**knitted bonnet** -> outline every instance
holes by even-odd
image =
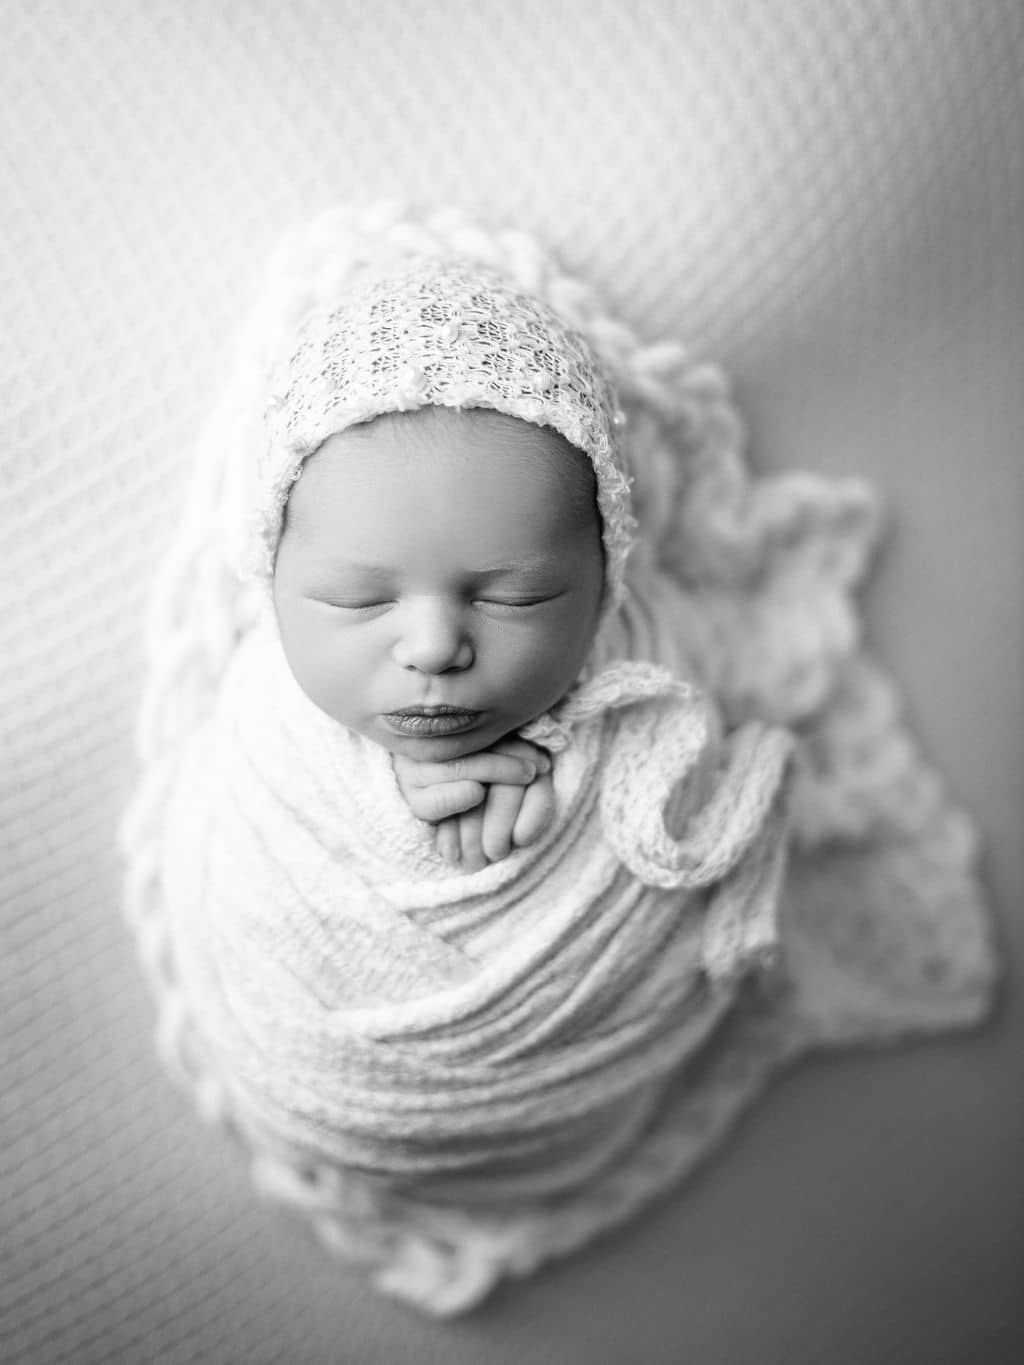
[[[331,435],[384,414],[435,405],[457,408],[486,408],[555,430],[590,459],[595,472],[605,560],[605,603],[610,606],[621,599],[624,567],[635,527],[617,430],[624,420],[612,389],[589,343],[548,305],[520,289],[490,267],[415,254],[384,274],[358,274],[337,300],[309,312],[299,325],[288,353],[272,367],[265,418],[266,443],[249,478],[247,527],[238,564],[244,576],[265,581],[272,575],[288,495],[306,460]]]

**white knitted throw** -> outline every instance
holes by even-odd
[[[230,1124],[248,1143],[258,1186],[307,1214],[330,1248],[366,1263],[379,1286],[437,1314],[464,1311],[506,1274],[523,1274],[620,1221],[699,1161],[777,1066],[811,1045],[876,1040],[976,1021],[987,1007],[993,971],[987,921],[972,870],[973,834],[903,732],[891,687],[860,650],[852,594],[878,529],[874,497],[859,483],[795,475],[752,481],[742,460],[742,433],[721,375],[671,345],[645,347],[524,237],[486,234],[448,213],[418,222],[388,208],[336,214],[286,251],[288,288],[266,299],[232,388],[204,438],[186,520],[157,588],[150,626],[152,674],[140,731],[145,780],[124,824],[129,912],[159,1002],[161,1050],[208,1117]],[[603,627],[584,677],[559,707],[524,731],[553,751],[557,817],[540,843],[478,873],[453,877],[400,797],[386,754],[334,725],[303,697],[284,663],[266,600],[228,570],[224,529],[238,509],[237,453],[255,429],[267,358],[318,290],[342,240],[351,256],[389,249],[463,256],[498,267],[585,332],[615,381],[623,406],[642,544],[630,562],[623,603]],[[696,803],[685,782],[707,745],[720,757],[708,800]],[[673,831],[661,816],[681,781]]]

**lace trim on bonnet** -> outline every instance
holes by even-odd
[[[243,336],[232,380],[201,438],[185,517],[156,583],[148,623],[149,677],[138,728],[143,781],[123,824],[127,911],[159,1008],[159,1049],[207,1118],[238,1128],[240,1118],[181,994],[166,915],[160,866],[161,833],[185,746],[214,709],[224,674],[263,608],[260,587],[240,583],[236,568],[253,532],[252,456],[287,419],[287,401],[263,424],[269,378],[299,327],[358,279],[403,270],[411,256],[470,261],[537,298],[584,339],[615,386],[627,424],[610,428],[630,475],[640,539],[625,577],[622,603],[598,641],[596,662],[645,657],[657,602],[686,614],[695,672],[732,727],[753,719],[785,725],[797,739],[790,802],[794,850],[783,904],[783,929],[791,944],[788,979],[745,994],[722,1042],[665,1098],[660,1119],[631,1155],[572,1203],[491,1220],[452,1209],[383,1203],[330,1164],[255,1145],[251,1169],[260,1188],[307,1214],[327,1246],[373,1267],[377,1284],[433,1313],[460,1312],[482,1298],[502,1275],[525,1273],[627,1217],[703,1157],[778,1065],[815,1043],[872,1040],[975,1021],[987,1009],[994,968],[988,923],[974,873],[974,833],[906,734],[894,689],[862,649],[855,593],[880,528],[875,494],[863,482],[798,474],[752,479],[743,457],[744,433],[720,370],[695,362],[676,342],[645,345],[531,239],[515,232],[488,233],[452,211],[417,218],[395,204],[334,211],[288,241],[272,264],[266,288]],[[274,539],[265,522],[257,536],[265,551]]]

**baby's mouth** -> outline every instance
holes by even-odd
[[[470,729],[477,723],[482,713],[474,710],[441,705],[412,707],[382,715],[383,720],[395,733],[413,736],[443,736],[457,734]]]

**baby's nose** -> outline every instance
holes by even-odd
[[[435,599],[423,599],[407,604],[401,611],[400,630],[395,642],[393,656],[400,667],[430,674],[467,669],[474,661],[474,650],[463,612],[454,604]]]

